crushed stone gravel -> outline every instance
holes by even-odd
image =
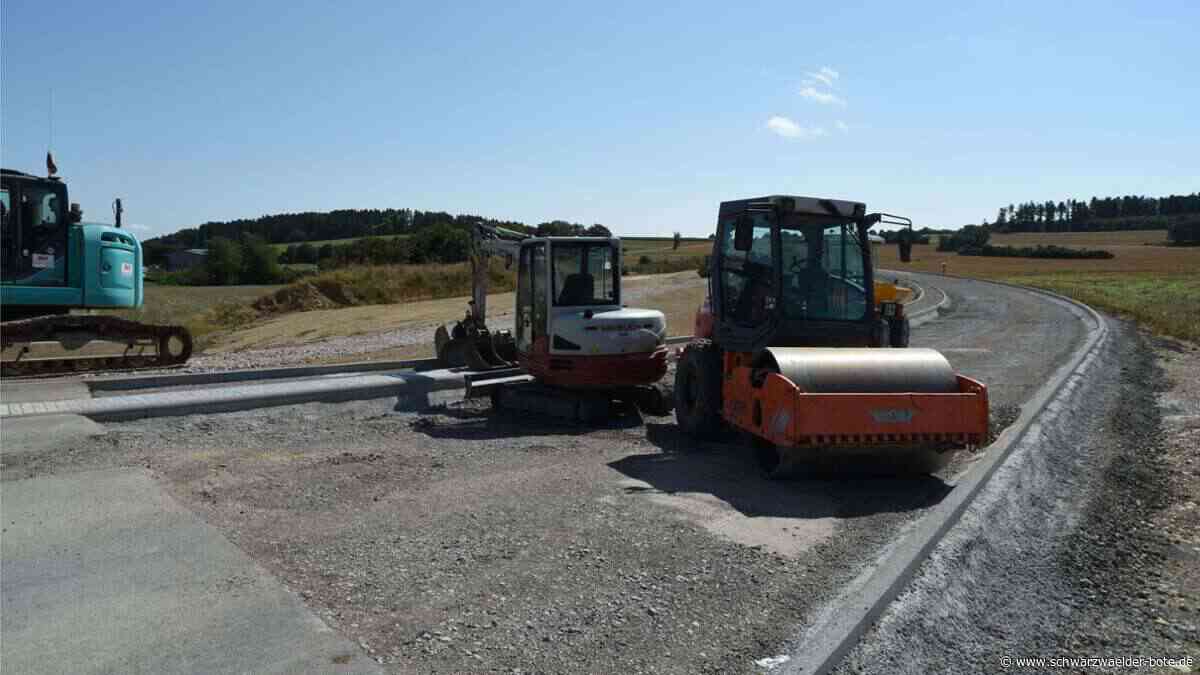
[[[1200,669],[1200,540],[1195,496],[1200,485],[1196,432],[1200,425],[1200,389],[1195,383],[1200,367],[1200,351],[1190,345],[1164,349],[1163,341],[1139,333],[1132,325],[1110,321],[1113,331],[1100,362],[1078,393],[1064,422],[1046,430],[1037,452],[1016,453],[920,570],[916,579],[837,669],[836,673],[985,673],[1020,670],[1004,658],[1116,658],[1127,656],[1191,659]],[[1055,668],[1049,664],[1026,672],[1129,672],[1128,668],[1093,664]],[[1137,672],[1194,672],[1166,666]]]

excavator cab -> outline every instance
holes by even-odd
[[[601,237],[550,237],[526,239],[520,246],[516,314],[516,348],[520,365],[541,382],[568,388],[608,388],[649,384],[659,380],[666,371],[665,320],[662,312],[621,306],[620,239]]]
[[[620,276],[616,267],[619,257],[619,241],[605,238],[544,238],[531,240],[520,246],[515,331],[518,351],[528,354],[532,352],[535,342],[549,340],[551,350],[562,352],[578,351],[578,345],[562,335],[552,332],[553,318],[562,315],[602,312],[620,307]]]
[[[72,213],[67,210],[67,192],[65,184],[54,178],[43,178],[5,169],[0,177],[0,276],[5,286],[34,287],[62,287],[67,285],[68,231],[73,222]],[[26,315],[35,315],[52,311],[41,306],[27,308]],[[19,311],[6,311],[6,315],[21,316]],[[16,305],[21,300],[5,297]]]

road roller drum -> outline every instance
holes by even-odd
[[[772,347],[761,350],[752,363],[751,367],[781,374],[803,391],[811,393],[891,393],[906,392],[929,393],[946,393],[958,391],[958,385],[954,371],[947,359],[938,351],[929,349],[799,348]]]

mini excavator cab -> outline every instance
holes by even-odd
[[[516,326],[516,343],[519,351],[529,353],[535,340],[548,337],[554,343],[550,346],[557,351],[577,351],[578,347],[568,342],[564,336],[552,334],[551,326],[559,315],[580,312],[589,314],[620,308],[619,240],[604,238],[566,238],[535,239],[523,244],[520,253]]]
[[[902,324],[902,306],[885,302],[876,310],[869,229],[882,217],[878,214],[866,215],[864,203],[838,200],[777,196],[721,203],[712,267],[712,306],[715,340],[730,350],[751,351],[768,346],[795,347],[863,347],[902,346],[897,340],[907,333]]]
[[[604,237],[553,237],[527,239],[520,244],[516,315],[516,349],[520,365],[542,383],[569,388],[614,388],[647,385],[658,381],[666,371],[665,318],[661,311],[623,307],[621,303],[620,239]]]

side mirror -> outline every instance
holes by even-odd
[[[747,251],[751,250],[753,243],[753,220],[747,213],[741,213],[735,221],[734,249],[738,251]]]

